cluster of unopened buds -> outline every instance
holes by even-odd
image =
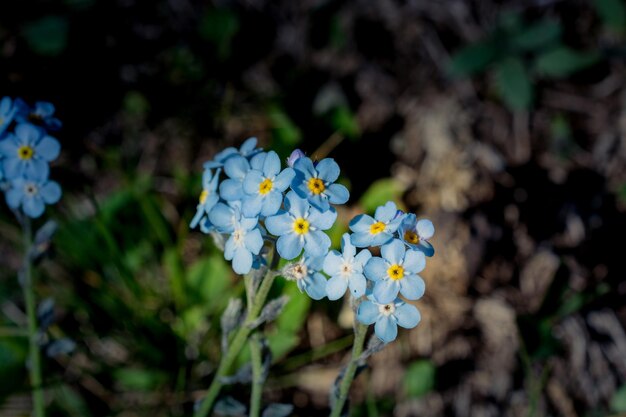
[[[267,264],[267,248],[274,247],[281,258],[291,262],[282,268],[280,275],[297,283],[298,288],[317,301],[327,296],[331,300],[341,299],[348,289],[357,306],[357,320],[366,325],[375,324],[375,334],[385,343],[396,340],[398,327],[413,328],[420,322],[420,314],[416,307],[402,300],[417,300],[423,296],[426,284],[418,274],[425,268],[426,258],[435,254],[429,239],[435,234],[432,222],[398,210],[394,202],[388,202],[376,209],[374,217],[364,214],[356,216],[349,224],[351,232],[342,236],[341,252],[330,249],[331,241],[326,233],[336,221],[337,212],[333,206],[346,203],[350,197],[347,188],[336,182],[340,173],[339,165],[331,158],[313,161],[298,149],[287,159],[287,166],[282,169],[280,159],[274,151],[266,152],[256,146],[258,141],[251,137],[239,149],[227,148],[204,165],[203,188],[191,227],[199,227],[204,233],[211,234],[223,248],[225,260],[232,261],[233,270],[239,274],[246,274]],[[379,248],[380,256],[373,256],[369,248]]]
[[[61,123],[54,115],[55,109],[53,104],[46,102],[38,102],[32,107],[19,98],[14,100],[8,97],[0,99],[0,187],[5,193],[6,200],[9,207],[17,213],[22,213],[31,218],[37,218],[43,214],[46,204],[54,204],[61,198],[61,188],[58,183],[49,179],[49,164],[57,158],[60,152],[60,143],[49,133],[60,129]]]

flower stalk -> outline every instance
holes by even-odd
[[[263,389],[264,379],[262,352],[262,345],[260,335],[257,331],[251,337],[249,343],[251,357],[252,371],[252,386],[249,417],[260,417],[261,403]]]

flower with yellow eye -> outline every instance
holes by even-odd
[[[218,186],[219,175],[221,170],[217,169],[214,175],[210,169],[205,169],[203,174],[202,183],[203,189],[200,195],[195,215],[190,224],[190,228],[194,228],[199,224],[202,219],[207,217],[210,211],[217,203],[219,201]],[[205,222],[204,226],[209,226]]]
[[[4,156],[4,174],[7,179],[24,178],[35,180],[42,180],[47,178],[49,174],[49,163],[58,157],[60,150],[60,145],[58,141],[52,137],[45,134],[43,130],[32,125],[28,124],[20,124],[16,126],[14,134],[9,134],[6,139],[0,141],[0,156]]]
[[[405,217],[398,230],[398,236],[409,248],[420,251],[429,257],[433,257],[435,250],[428,240],[434,235],[434,225],[429,219],[421,219],[418,221],[415,214],[409,212]]]
[[[404,217],[403,213],[398,211],[395,204],[390,201],[376,209],[374,218],[365,214],[358,215],[349,224],[350,229],[354,232],[351,237],[352,244],[358,247],[379,246],[389,242],[393,239],[393,233],[395,233],[400,225]]]
[[[384,342],[388,343],[396,339],[397,335],[397,326],[409,329],[416,327],[421,320],[421,315],[416,307],[403,301],[398,298],[388,303],[378,303],[374,298],[370,297],[359,305],[356,318],[362,323],[368,325],[375,324],[375,335]]]
[[[310,158],[302,156],[296,159],[293,165],[295,172],[295,176],[291,185],[292,190],[295,191],[300,198],[307,199],[310,204],[319,210],[323,212],[329,209],[330,203],[335,204],[344,204],[349,199],[349,193],[346,187],[335,183],[339,176],[340,170],[338,164],[331,158],[325,158],[314,165]]]
[[[294,259],[304,250],[307,256],[316,257],[325,256],[330,246],[330,238],[323,232],[329,229],[336,220],[337,214],[334,208],[322,213],[291,190],[285,197],[285,207],[287,211],[283,211],[273,216],[268,217],[265,221],[265,226],[270,233],[278,237],[276,247],[281,257],[288,260]]]
[[[283,200],[283,193],[289,186],[296,173],[290,168],[286,168],[281,172],[281,166],[280,159],[275,151],[269,151],[264,157],[263,164],[257,169],[250,169],[243,180],[243,189],[245,193],[242,203],[243,214],[248,217],[256,216],[260,214],[263,216],[270,216],[276,214],[280,208]]]
[[[395,239],[381,247],[381,257],[372,257],[365,266],[364,271],[366,277],[374,283],[372,294],[377,302],[385,304],[394,300],[399,293],[410,300],[417,300],[424,294],[425,284],[422,278],[417,274],[423,270],[426,264],[425,255],[421,252],[412,249],[406,250],[405,246],[402,241]]]

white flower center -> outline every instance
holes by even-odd
[[[33,196],[37,194],[38,192],[38,187],[33,183],[27,183],[24,187],[24,193],[29,196]]]
[[[306,265],[306,264],[299,262],[301,263],[298,263],[294,264],[292,271],[293,277],[297,280],[299,280],[305,278],[308,274],[308,269]]]
[[[395,311],[395,305],[392,303],[388,303],[390,304],[380,305],[379,308],[379,313],[384,315],[387,316],[388,316],[394,313]]]
[[[351,262],[345,261],[344,261],[340,267],[340,275],[346,279],[352,275],[353,271],[353,266]]]
[[[232,236],[234,243],[238,246],[242,246],[244,243],[245,232],[240,228],[234,230]]]

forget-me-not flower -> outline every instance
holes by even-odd
[[[233,147],[229,147],[217,153],[212,161],[207,161],[204,165],[205,169],[210,169],[222,167],[227,160],[232,157],[238,155],[249,159],[263,150],[256,147],[257,143],[257,137],[251,137],[244,142],[239,149]]]
[[[387,303],[378,303],[375,299],[371,298],[364,301],[359,305],[357,313],[357,320],[364,324],[368,325],[375,324],[375,335],[384,342],[388,343],[396,339],[397,335],[397,325],[409,329],[413,328],[418,325],[421,320],[421,315],[416,307],[403,301],[398,298],[391,302]]]
[[[263,238],[260,230],[258,226],[258,217],[251,218],[243,217],[238,207],[230,207],[223,203],[217,203],[209,213],[209,219],[219,232],[228,234],[230,235],[224,246],[224,256],[226,260],[232,260],[232,266],[234,271],[239,274],[245,274],[249,272],[253,266],[254,256],[259,254],[263,246]]]
[[[59,201],[62,193],[61,188],[57,182],[44,179],[28,179],[20,177],[12,180],[5,197],[8,205],[15,210],[21,208],[26,215],[32,218],[37,218],[45,211],[45,204],[53,204]]]
[[[222,181],[219,187],[220,196],[226,201],[241,200],[244,196],[243,185],[243,181],[245,177],[250,170],[250,162],[245,158],[239,155],[235,155],[225,161],[224,166],[224,171],[228,177],[228,178]]]
[[[216,205],[219,200],[219,195],[217,190],[218,186],[219,176],[221,170],[217,169],[214,175],[210,169],[205,169],[203,173],[202,182],[203,189],[200,195],[196,212],[190,224],[190,228],[195,228],[203,217],[209,214],[210,210]]]
[[[401,225],[398,230],[398,236],[406,245],[412,249],[422,251],[427,257],[432,257],[434,254],[434,248],[428,241],[434,234],[434,226],[430,220],[426,219],[421,219],[418,221],[415,214],[411,213],[406,215]]]
[[[324,213],[311,206],[306,199],[301,198],[291,190],[285,197],[285,207],[287,211],[268,217],[265,221],[265,226],[270,233],[278,237],[276,244],[278,252],[282,258],[289,260],[296,258],[304,248],[305,254],[312,257],[325,256],[330,246],[330,239],[323,231],[329,229],[336,220],[337,214],[332,208]]]
[[[301,292],[306,292],[313,300],[320,300],[326,296],[326,278],[319,272],[322,268],[324,257],[310,257],[305,255],[298,261],[287,265],[283,268],[282,273],[285,278],[296,281],[297,285]]]
[[[20,124],[16,126],[14,134],[9,134],[5,140],[0,141],[0,155],[4,156],[4,173],[7,179],[13,179],[19,177],[33,179],[44,179],[48,177],[49,171],[49,162],[57,158],[60,152],[60,145],[58,141],[52,137],[44,134],[42,130],[30,124]]]
[[[9,97],[3,97],[0,101],[0,137],[3,134],[12,121],[15,115],[16,111],[15,105],[13,100]]]
[[[247,217],[259,216],[259,212],[262,216],[270,216],[276,214],[280,208],[283,200],[283,193],[289,186],[295,174],[292,168],[287,168],[281,172],[280,158],[273,150],[263,156],[263,164],[257,169],[250,169],[243,179],[243,189],[246,195],[243,199],[242,210]],[[254,161],[262,159],[255,156]]]
[[[364,271],[366,277],[375,283],[372,294],[377,301],[384,304],[389,303],[397,297],[399,292],[409,300],[417,300],[424,294],[425,284],[422,278],[417,274],[423,270],[426,264],[425,255],[421,252],[413,250],[407,250],[404,244],[399,239],[395,239],[381,247],[381,257],[372,257],[365,266]]]
[[[17,110],[16,115],[16,120],[20,123],[31,123],[43,127],[47,130],[54,131],[58,130],[63,126],[60,120],[54,117],[55,107],[52,103],[48,102],[39,101],[35,103],[34,107],[31,107],[25,102],[19,98],[15,100],[15,105]]]
[[[393,232],[395,234],[405,215],[398,211],[394,202],[389,201],[385,205],[380,206],[376,209],[374,218],[365,214],[358,215],[349,223],[349,228],[354,232],[351,237],[353,244],[358,247],[379,246],[389,242],[393,239]]]
[[[366,286],[366,279],[363,273],[364,266],[371,257],[369,250],[365,249],[357,254],[355,246],[351,243],[349,234],[345,233],[342,238],[342,254],[334,250],[328,253],[324,261],[324,272],[331,277],[326,284],[326,291],[327,295],[330,300],[336,300],[342,297],[345,293],[348,286],[353,297],[358,298],[365,294]]]
[[[313,206],[322,211],[329,210],[330,203],[337,204],[343,204],[349,199],[349,193],[347,188],[340,184],[336,184],[335,182],[339,176],[340,170],[338,164],[331,158],[325,158],[314,165],[310,158],[306,157],[299,157],[295,162],[293,167],[296,173],[291,185],[291,188],[297,193],[299,197],[307,199]]]

